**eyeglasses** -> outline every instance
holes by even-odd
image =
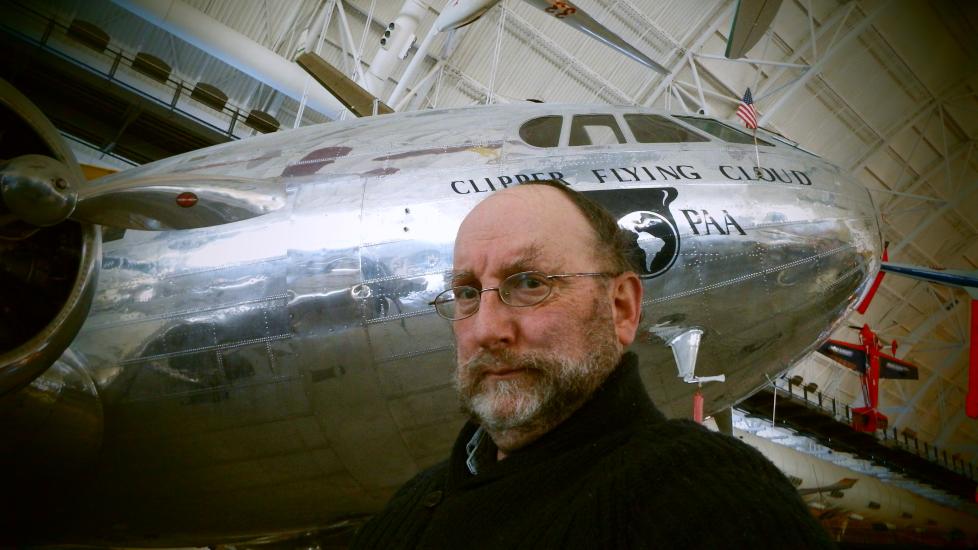
[[[456,286],[442,292],[429,304],[434,306],[439,315],[448,320],[457,321],[474,315],[480,308],[482,292],[497,291],[502,302],[513,307],[529,307],[543,302],[552,292],[554,279],[578,277],[613,277],[617,274],[604,272],[555,274],[549,275],[540,272],[531,271],[513,274],[502,281],[499,286],[480,289],[470,286]]]

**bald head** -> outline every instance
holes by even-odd
[[[618,273],[633,270],[630,261],[632,244],[608,211],[581,193],[553,180],[527,182],[492,195],[480,204],[470,215],[479,215],[483,206],[496,210],[495,200],[501,200],[509,206],[502,207],[503,214],[496,222],[518,228],[514,223],[515,208],[526,206],[530,216],[549,218],[560,225],[569,226],[572,219],[575,230],[581,228],[576,222],[583,220],[589,228],[586,234],[563,235],[566,228],[549,234],[550,238],[561,240],[562,236],[571,237],[584,237],[570,244],[575,247],[567,251],[577,254],[589,253],[594,255],[595,265],[601,265],[603,271]]]
[[[505,264],[523,264],[527,266],[540,258],[541,251],[549,245],[559,244],[565,255],[579,261],[573,263],[592,271],[610,271],[612,267],[599,251],[597,235],[583,214],[570,199],[557,189],[541,185],[521,185],[494,194],[475,207],[465,219],[460,228],[456,242],[456,268],[461,267],[459,260],[465,260],[467,250],[484,250],[485,243],[490,241],[515,245],[506,247],[506,253],[511,254],[511,260]],[[567,268],[550,263],[546,269]]]

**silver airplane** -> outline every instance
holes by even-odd
[[[0,543],[176,546],[247,540],[307,529],[341,529],[380,509],[395,489],[415,472],[446,457],[462,419],[451,382],[455,356],[450,325],[429,304],[448,282],[455,233],[463,217],[475,204],[497,191],[530,180],[555,179],[591,196],[610,210],[635,240],[633,255],[646,289],[640,336],[632,347],[641,357],[643,378],[655,403],[669,416],[689,416],[695,390],[702,390],[708,414],[727,410],[819,346],[856,304],[880,266],[881,237],[870,192],[834,165],[773,134],[758,130],[757,139],[721,121],[628,106],[523,104],[392,114],[301,128],[207,148],[84,183],[67,146],[43,115],[9,85],[2,83],[5,126],[21,138],[4,141],[0,225],[3,348],[0,357],[0,455],[5,471],[2,501],[19,503],[1,521]]]

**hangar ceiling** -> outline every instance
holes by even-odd
[[[746,87],[753,89],[761,124],[849,171],[872,190],[880,210],[891,261],[941,268],[978,271],[978,40],[978,4],[970,1],[785,0],[769,31],[743,60],[723,59],[735,0],[577,0],[577,4],[671,72],[665,76],[589,39],[520,0],[504,0],[473,25],[437,36],[418,73],[405,84],[413,93],[400,107],[401,111],[536,99],[548,102],[637,104],[687,112],[700,111],[741,124],[733,114]],[[280,92],[275,81],[262,81],[139,17],[126,8],[143,2],[66,0],[11,4],[23,13],[14,30],[32,36],[44,34],[93,66],[112,71],[112,55],[92,53],[49,31],[52,17],[63,34],[76,19],[90,22],[109,35],[109,50],[133,58],[141,51],[163,61],[186,86],[183,97],[145,77],[115,73],[113,82],[125,85],[88,84],[73,91],[57,79],[36,83],[35,95],[50,94],[46,108],[65,107],[93,98],[117,94],[102,110],[94,100],[82,105],[93,119],[64,129],[100,149],[139,163],[200,146],[259,133],[255,126],[242,123],[253,110],[269,114],[284,128],[328,121],[336,113],[322,112]],[[869,324],[886,340],[898,340],[898,354],[920,365],[919,381],[886,380],[881,383],[881,408],[897,429],[910,428],[920,439],[978,466],[978,422],[964,416],[964,399],[968,385],[969,301],[965,293],[890,275],[866,315],[852,314],[849,325]],[[232,29],[288,62],[305,43],[350,76],[369,67],[384,31],[403,6],[401,0],[178,0],[199,13],[198,22],[218,36]],[[815,354],[791,371],[827,394],[851,404],[860,393],[858,376]],[[196,127],[173,115],[173,108],[200,82],[216,86],[240,115],[187,106]],[[420,43],[445,2],[408,0],[421,5],[423,16],[416,33]],[[402,77],[412,54],[396,66],[379,95],[386,101]],[[169,112],[138,103],[146,94],[173,98]],[[855,342],[856,332],[843,326],[833,337]],[[63,120],[79,120],[77,106]],[[108,127],[101,135],[94,131],[97,123]]]

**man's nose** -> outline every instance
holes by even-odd
[[[472,316],[473,328],[477,343],[482,349],[499,349],[511,345],[515,340],[517,328],[514,308],[502,302],[498,291],[490,291],[482,294],[479,310]]]

